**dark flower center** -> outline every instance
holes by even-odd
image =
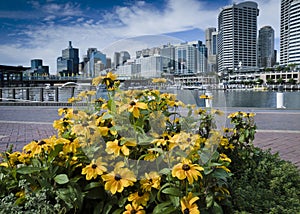
[[[45,144],[46,144],[46,142],[42,140],[42,141],[39,142],[38,145],[41,146]]]
[[[186,171],[190,170],[190,166],[187,164],[183,164],[182,168],[185,172]]]
[[[186,208],[183,213],[185,214],[189,214],[190,212],[188,208]]]
[[[136,102],[132,101],[128,104],[130,104],[132,106],[136,105]]]
[[[130,214],[136,214],[137,212],[138,211],[132,210],[131,210]]]
[[[82,125],[83,127],[87,127],[89,124],[86,122],[85,121]]]
[[[73,113],[74,114],[78,114],[78,110],[74,110]]]
[[[116,174],[114,178],[117,182],[118,181],[122,179],[121,175],[120,174]]]
[[[138,192],[138,196],[141,197],[145,194],[140,190]]]
[[[187,138],[187,142],[191,142],[191,138]]]
[[[93,169],[96,169],[97,167],[96,163],[95,165],[94,163],[92,166]]]

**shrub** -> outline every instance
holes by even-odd
[[[184,104],[176,99],[176,95],[163,93],[157,90],[129,91],[121,91],[115,75],[109,72],[106,76],[99,76],[92,81],[94,85],[105,84],[107,89],[107,99],[95,98],[96,91],[82,91],[77,98],[73,98],[69,101],[74,103],[73,108],[58,109],[62,119],[54,121],[53,125],[57,130],[58,134],[49,138],[33,141],[23,147],[23,151],[13,152],[9,151],[3,154],[4,161],[0,164],[0,199],[4,201],[3,210],[31,211],[36,205],[36,212],[50,210],[59,213],[133,213],[218,213],[249,210],[247,202],[239,202],[238,197],[246,197],[247,192],[241,188],[250,178],[260,162],[256,159],[265,160],[263,153],[253,147],[252,142],[255,133],[254,114],[239,112],[228,115],[235,127],[223,130],[217,129],[216,118],[222,116],[222,112],[211,108],[203,109]],[[275,186],[281,182],[274,171],[271,187],[277,191],[283,191]],[[83,102],[94,105],[75,105]],[[207,96],[200,96],[205,99],[212,99]],[[268,206],[274,204],[271,200]],[[248,185],[247,190],[253,188]],[[43,202],[44,208],[40,207]],[[254,173],[258,177],[258,173]]]

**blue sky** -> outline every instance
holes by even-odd
[[[44,65],[49,65],[51,73],[56,73],[56,58],[61,55],[61,50],[68,46],[68,41],[72,41],[73,47],[79,48],[80,60],[89,47],[94,47],[109,55],[114,51],[122,51],[117,49],[152,47],[158,45],[183,41],[205,40],[204,30],[209,27],[217,27],[217,18],[222,6],[230,5],[234,2],[238,3],[243,1],[219,0],[146,0],[142,1],[130,0],[37,0],[0,0],[0,64],[29,66],[31,59],[38,58],[43,59]],[[258,29],[263,26],[269,25],[275,29],[276,44],[275,48],[279,50],[280,4],[280,0],[257,0],[260,13],[258,20]]]

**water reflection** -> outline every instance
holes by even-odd
[[[212,90],[213,98],[213,102],[212,106],[220,108],[225,107],[241,107],[264,108],[276,108],[276,91],[262,91],[240,90],[229,90],[225,91],[219,90]],[[199,90],[168,90],[168,92],[177,94],[178,99],[182,101],[187,104],[195,104],[200,107],[205,107],[205,101],[199,98],[200,95],[205,93],[205,91]],[[300,94],[299,90],[294,92],[283,92],[284,98],[284,106],[289,109],[300,109]]]

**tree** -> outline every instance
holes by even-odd
[[[261,85],[265,82],[264,81],[263,79],[259,79],[255,82],[259,85]]]
[[[267,79],[266,83],[271,85],[275,83],[276,82],[272,79],[270,78],[268,79]]]
[[[279,78],[276,83],[279,84],[284,84],[285,83],[284,79],[280,78]]]
[[[288,83],[293,85],[296,84],[296,80],[292,78],[291,77],[288,81]]]

